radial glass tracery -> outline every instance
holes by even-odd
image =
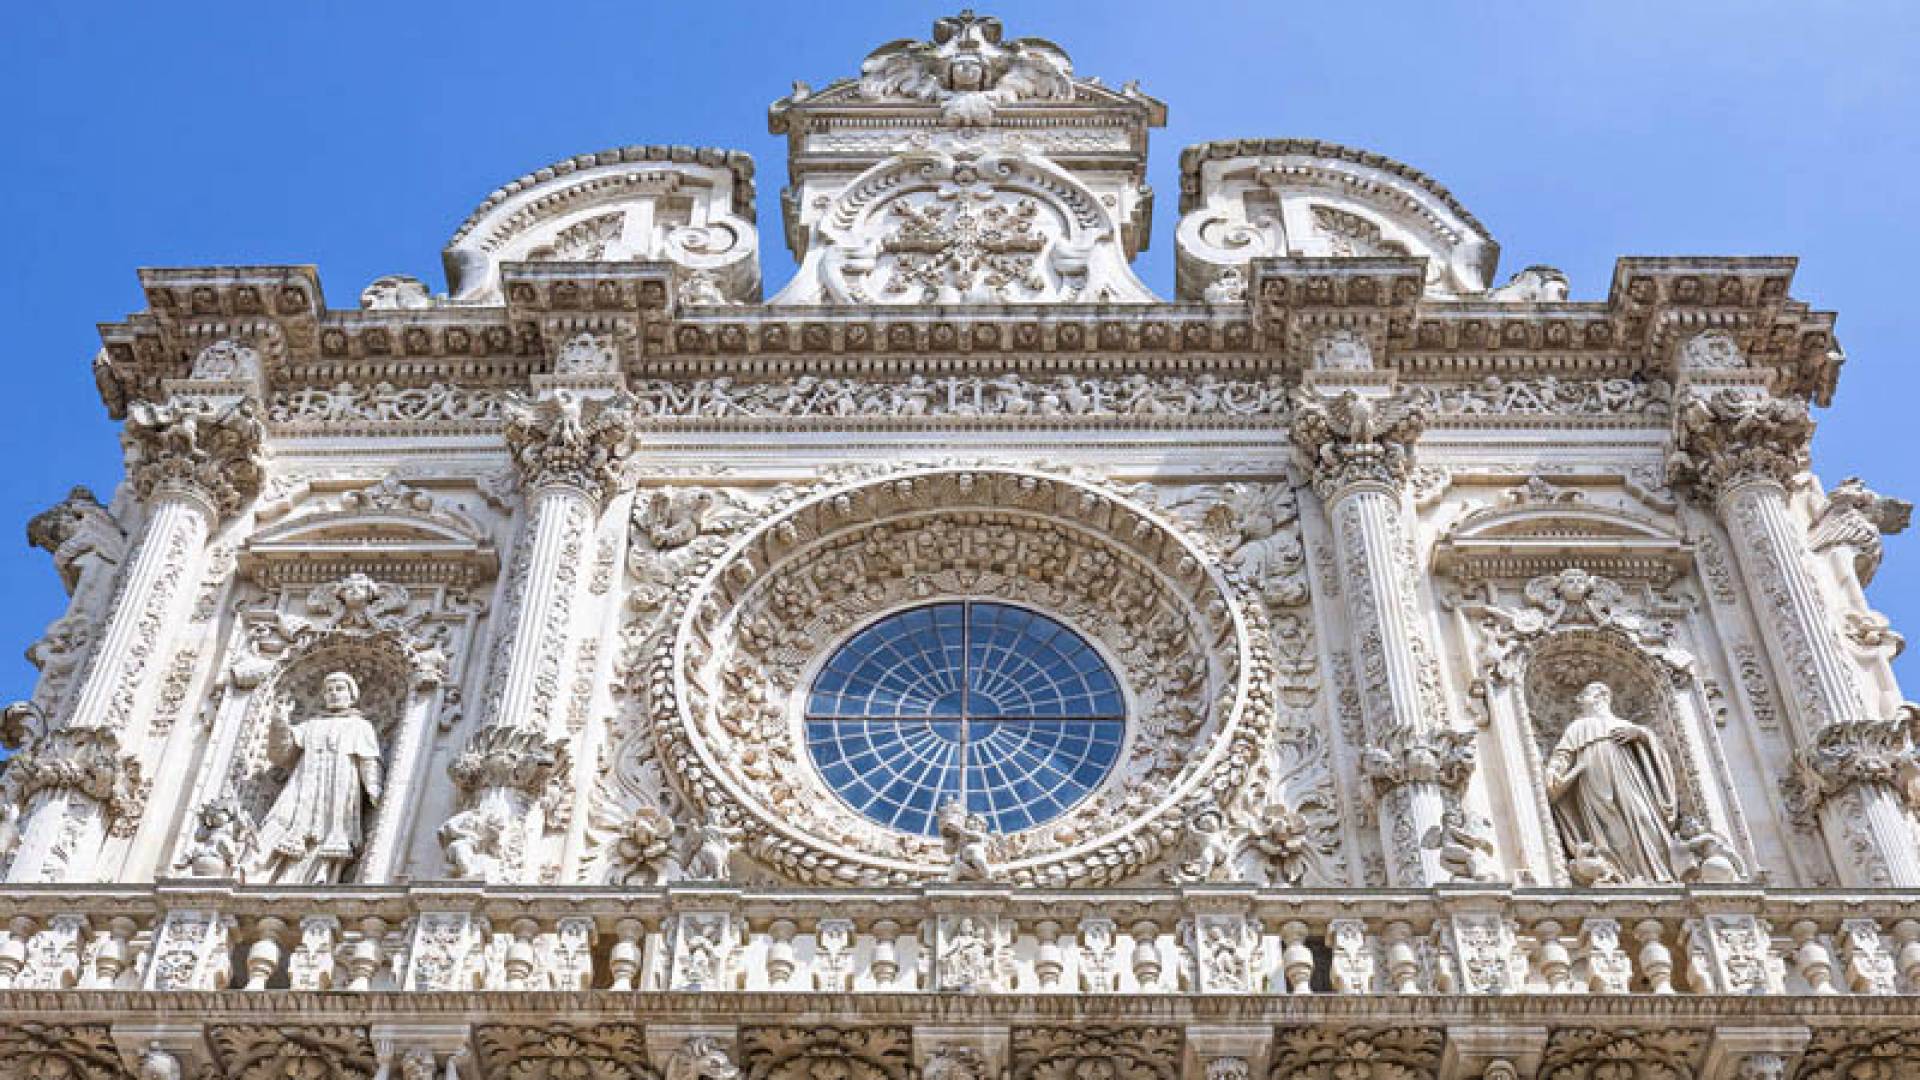
[[[815,680],[805,710],[809,753],[829,785],[856,810],[884,825],[928,836],[937,833],[936,813],[957,798],[999,832],[1013,832],[1046,822],[1069,809],[1102,783],[1119,754],[1125,731],[1124,700],[1112,670],[1081,636],[1051,618],[1010,604],[946,601],[892,614],[859,631],[830,658]]]

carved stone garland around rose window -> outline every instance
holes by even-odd
[[[882,829],[844,807],[803,760],[795,708],[812,666],[847,632],[887,611],[944,597],[1003,597],[1065,620],[1112,656],[1133,693],[1125,760],[1098,792],[1062,819],[990,842],[994,872],[1022,884],[1090,884],[1123,880],[1184,848],[1185,824],[1202,806],[1236,806],[1274,739],[1272,654],[1263,613],[1208,567],[1211,560],[1144,507],[1077,480],[1000,468],[912,470],[862,483],[785,496],[759,527],[723,550],[702,543],[690,567],[693,588],[675,587],[662,608],[635,613],[622,665],[630,693],[623,761],[654,753],[698,818],[710,811],[738,820],[745,852],[781,878],[819,883],[906,882],[944,876],[951,862],[936,839]],[[604,781],[595,798],[610,827],[600,839],[604,862],[618,863],[608,845],[634,850],[639,840],[618,825],[662,808],[636,806],[626,785]]]

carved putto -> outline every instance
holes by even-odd
[[[958,126],[977,126],[990,122],[998,106],[1026,101],[1071,101],[1074,90],[1071,65],[1065,53],[1055,44],[1033,37],[1004,42],[1001,20],[968,12],[934,21],[932,41],[899,40],[880,47],[864,60],[858,87],[861,97],[875,101],[911,101],[938,104],[947,121]]]

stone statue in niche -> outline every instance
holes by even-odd
[[[1546,769],[1546,783],[1555,822],[1567,851],[1584,860],[1600,859],[1625,883],[1668,883],[1682,880],[1680,869],[1690,866],[1692,859],[1674,832],[1678,806],[1673,768],[1651,729],[1619,717],[1612,708],[1612,691],[1602,682],[1589,683],[1576,697],[1577,713],[1551,752]]]
[[[363,800],[377,803],[382,792],[381,760],[376,731],[358,707],[360,691],[354,676],[337,670],[323,678],[321,712],[303,721],[290,723],[285,713],[276,712],[269,734],[269,756],[275,764],[290,769],[288,778],[257,833],[262,869],[253,879],[264,883],[327,884],[338,882],[349,864],[358,856],[363,840]]]

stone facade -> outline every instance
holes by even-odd
[[[1602,302],[1570,301],[1564,275],[1535,266],[1498,285],[1489,231],[1432,178],[1381,156],[1301,139],[1210,142],[1182,154],[1177,300],[1155,299],[1130,268],[1148,236],[1147,136],[1165,107],[1076,74],[1065,50],[967,12],[870,54],[857,77],[792,92],[769,115],[791,150],[782,226],[799,274],[762,302],[752,161],[735,151],[635,146],[564,160],[499,189],[447,246],[448,293],[396,276],[331,309],[310,268],[247,266],[142,271],[148,308],[103,329],[97,383],[125,433],[127,481],[107,504],[81,489],[30,524],[73,598],[31,653],[42,680],[0,725],[14,752],[0,781],[0,1075],[44,1078],[830,1080],[1764,1080],[1920,1077],[1920,755],[1889,661],[1904,643],[1862,593],[1908,504],[1808,474],[1809,406],[1827,404],[1842,360],[1830,315],[1792,298],[1790,258],[1623,258]],[[1124,689],[1125,742],[1087,794],[1030,828],[996,832],[966,805],[915,832],[856,808],[810,743],[809,691],[837,650],[880,618],[939,600],[1033,610],[1068,627]]]

